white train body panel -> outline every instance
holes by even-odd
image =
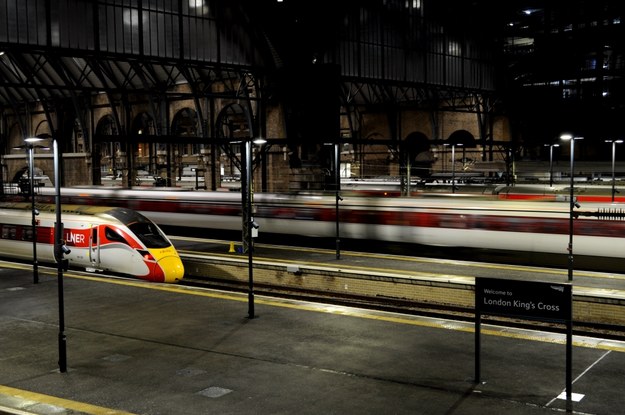
[[[464,247],[531,252],[567,254],[568,250],[570,202],[551,199],[547,201],[501,200],[494,197],[472,197],[464,195],[449,196],[402,198],[345,197],[339,204],[340,237],[382,242],[386,241],[403,242],[437,246]],[[158,224],[199,228],[241,230],[241,195],[236,192],[205,192],[105,189],[64,189],[63,193],[71,203],[85,203],[123,205],[139,211]],[[336,201],[334,196],[298,195],[286,195],[255,193],[254,198],[255,212],[254,219],[260,226],[259,232],[319,237],[336,237]],[[574,253],[583,255],[622,258],[625,254],[625,221],[599,219],[591,216],[574,219]],[[621,205],[589,201],[582,204],[581,211],[594,212],[603,209],[619,209]]]

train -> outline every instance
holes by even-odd
[[[574,234],[574,254],[591,257],[594,264],[602,264],[606,258],[623,259],[625,252],[625,223],[619,203],[584,202],[580,209],[575,208],[573,227],[570,226],[571,213],[570,204],[566,197],[524,200],[501,200],[498,195],[438,194],[409,198],[343,197],[337,209],[335,194],[283,194],[255,193],[253,197],[254,222],[259,225],[259,238],[265,235],[283,235],[360,240],[379,245],[393,242],[440,247],[459,247],[523,253],[527,256],[534,253],[568,255],[570,238]],[[215,230],[242,231],[241,195],[237,192],[177,191],[172,189],[154,190],[128,190],[117,188],[68,188],[61,191],[64,203],[119,206],[133,209],[140,212],[160,226],[181,229],[206,230],[206,235]]]
[[[462,193],[488,195],[495,196],[499,199],[522,200],[567,200],[570,192],[570,183],[564,183],[550,184],[528,183],[509,185],[498,183],[464,183],[455,185],[456,191]],[[387,180],[341,180],[341,192],[347,194],[377,197],[403,197],[402,188],[399,181]],[[621,195],[618,189],[605,182],[577,182],[574,187],[576,198],[581,202],[596,202],[600,203],[625,202],[625,196]],[[448,182],[424,184],[420,182],[413,182],[410,192],[412,196],[419,196],[424,194],[441,193],[452,193],[452,185]]]
[[[106,272],[129,276],[155,282],[176,283],[182,280],[184,275],[184,266],[177,251],[169,239],[157,225],[139,212],[123,207],[112,207],[65,204],[61,206],[63,229],[63,241],[67,251],[64,256],[68,266],[93,272]],[[54,240],[54,233],[56,218],[56,204],[34,203],[36,227],[32,227],[33,204],[25,202],[1,202],[0,207],[0,256],[21,260],[33,260],[33,244],[36,249],[37,261],[43,263],[55,263]]]

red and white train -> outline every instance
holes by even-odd
[[[64,256],[71,268],[83,268],[91,272],[104,271],[122,274],[156,282],[175,283],[183,278],[184,268],[180,257],[171,242],[158,226],[143,215],[127,208],[77,205],[62,205],[62,214],[65,244],[71,251]],[[33,260],[33,246],[32,207],[30,203],[19,202],[13,203],[0,203],[0,256],[25,260]],[[37,260],[42,263],[54,263],[54,229],[56,218],[55,205],[37,203],[35,207],[39,213],[36,217],[36,238]]]
[[[496,196],[471,196],[456,194],[443,196],[400,198],[343,197],[339,207],[340,237],[383,242],[387,241],[440,246],[516,251],[530,253],[567,254],[570,228],[569,223],[570,205],[566,200],[534,201],[501,200]],[[62,189],[64,203],[88,204],[127,207],[139,211],[159,225],[241,231],[241,195],[237,192],[203,192],[163,190],[88,189]],[[321,237],[336,237],[336,212],[334,196],[271,194],[257,192],[254,196],[255,215],[254,220],[259,224],[261,241],[263,233]],[[591,216],[581,216],[574,221],[574,254],[598,258],[623,258],[625,253],[625,221],[606,220]],[[618,204],[584,202],[581,211],[593,212],[603,209],[620,209]]]

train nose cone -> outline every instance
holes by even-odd
[[[157,264],[161,269],[164,275],[163,282],[170,283],[174,283],[179,281],[183,278],[184,274],[184,267],[180,258],[176,256],[168,256],[159,260]]]

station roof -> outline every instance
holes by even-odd
[[[548,117],[573,123],[580,119],[570,109],[580,108],[607,130],[617,130],[624,111],[625,31],[622,21],[625,3],[608,0],[582,0],[545,2],[536,0],[474,1],[456,0],[372,1],[234,0],[225,6],[216,1],[181,2],[183,9],[179,14],[162,12],[182,33],[190,26],[207,32],[194,34],[206,39],[219,32],[220,44],[210,48],[199,46],[171,34],[170,38],[158,28],[145,28],[146,23],[111,0],[99,2],[120,12],[117,25],[121,29],[90,30],[99,23],[84,18],[83,10],[64,10],[58,21],[82,27],[94,35],[85,39],[69,39],[61,26],[58,34],[53,33],[45,10],[25,7],[30,1],[8,0],[0,31],[0,106],[22,112],[25,104],[35,102],[53,103],[58,100],[72,100],[77,104],[98,94],[124,98],[135,93],[160,94],[184,98],[210,93],[232,98],[241,93],[241,74],[272,71],[313,58],[337,42],[342,32],[341,19],[350,8],[359,7],[361,24],[375,12],[386,13],[387,28],[407,24],[399,19],[402,7],[426,10],[431,21],[443,22],[440,30],[472,35],[497,47],[499,68],[497,92],[507,103],[506,111],[515,114],[540,128]],[[442,88],[436,84],[417,85],[390,77],[374,82],[364,74],[344,78],[346,94],[357,89],[358,104],[373,105],[395,102],[426,101],[431,98],[457,103],[468,97],[464,88]],[[136,21],[137,33],[158,33],[158,42],[138,42],[136,38],[123,38],[125,26]],[[163,11],[149,9],[155,2],[144,2],[147,14]],[[433,96],[422,96],[424,88],[436,92]],[[218,92],[211,87],[217,83],[224,85]],[[399,29],[394,27],[396,35],[412,28]],[[381,40],[371,36],[371,46]],[[32,32],[39,25],[47,29]]]

